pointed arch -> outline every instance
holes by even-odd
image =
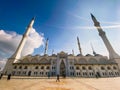
[[[64,61],[62,59],[60,66],[60,75],[62,76],[66,75],[66,69]]]

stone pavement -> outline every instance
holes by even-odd
[[[49,79],[48,79],[45,77],[40,77],[42,78],[38,77],[39,78],[31,77],[12,77],[12,79],[10,80],[6,80],[6,77],[3,77],[0,81],[0,90],[120,90],[120,77],[114,78],[98,78],[100,79],[92,78],[68,78],[64,79],[62,78],[61,77],[60,82],[56,82],[56,77]]]

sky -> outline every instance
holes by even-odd
[[[0,6],[0,65],[2,68],[6,61],[6,59],[10,57],[15,51],[26,29],[26,28],[32,17],[35,17],[35,22],[32,29],[27,41],[23,49],[22,54],[22,55],[26,55],[30,54],[34,55],[38,54],[43,55],[44,52],[45,42],[46,39],[49,38],[48,50],[48,54],[51,55],[53,50],[55,54],[59,53],[59,52],[63,51],[69,54],[72,53],[72,48],[74,51],[75,55],[79,54],[79,52],[77,42],[77,36],[79,37],[83,55],[90,54],[92,54],[91,42],[94,49],[98,54],[107,55],[108,57],[108,52],[102,40],[99,35],[97,30],[94,26],[93,22],[91,18],[90,13],[92,13],[97,19],[100,22],[101,26],[106,33],[106,35],[111,44],[116,52],[120,55],[120,4],[119,6],[120,0],[0,0],[1,5]]]

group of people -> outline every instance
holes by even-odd
[[[58,77],[60,77],[58,73],[57,75],[56,82],[60,82],[60,78]],[[11,74],[8,74],[7,76],[7,80],[10,80],[11,78]],[[2,79],[3,75],[1,72],[0,79]],[[48,80],[50,78],[50,74],[48,74]],[[67,77],[65,76],[67,75],[63,75],[63,78]]]
[[[8,74],[7,79],[8,80],[12,79],[11,78],[11,74]],[[3,75],[1,72],[0,79],[2,79]]]

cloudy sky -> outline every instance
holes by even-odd
[[[6,58],[9,58],[15,51],[21,39],[23,33],[25,32],[26,28],[32,17],[36,16],[35,22],[31,31],[30,35],[22,52],[22,55],[33,54],[33,55],[38,54],[43,54],[44,50],[44,42],[46,38],[49,38],[48,54],[51,54],[53,49],[55,54],[61,52],[59,51],[64,51],[68,53],[72,53],[72,48],[76,54],[80,53],[79,52],[77,45],[77,41],[76,37],[78,36],[80,40],[82,51],[85,56],[87,53],[92,54],[92,50],[90,44],[91,42],[93,46],[95,51],[100,54],[104,55],[108,55],[107,49],[106,48],[103,42],[99,36],[97,31],[91,19],[90,13],[92,13],[97,19],[100,22],[103,29],[105,31],[108,38],[111,44],[117,53],[120,54],[120,4],[119,6],[120,0],[0,0],[1,5],[0,6],[0,66],[2,65],[3,66],[6,60]]]

